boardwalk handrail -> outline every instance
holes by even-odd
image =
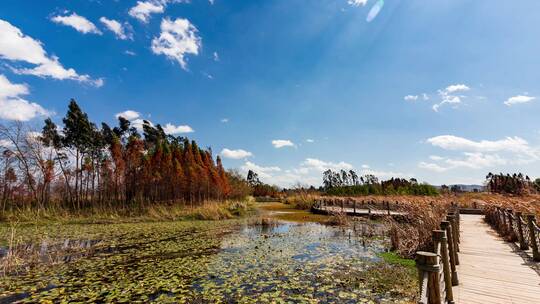
[[[452,286],[457,286],[459,282],[455,265],[459,264],[458,254],[459,250],[459,209],[454,207],[445,220],[440,223],[441,230],[433,230],[433,242],[434,246],[432,252],[416,252],[416,261],[419,277],[420,298],[418,304],[431,304],[454,303]]]
[[[399,202],[364,200],[358,200],[351,198],[324,198],[316,201],[312,207],[312,211],[315,212],[328,214],[337,213],[341,213],[351,215],[374,217],[379,217],[390,216],[394,218],[401,218],[406,216],[406,212],[400,211],[400,206]]]
[[[539,250],[540,240],[540,228],[536,221],[535,215],[531,214],[524,215],[520,212],[513,212],[513,210],[499,207],[486,210],[486,219],[502,237],[511,242],[518,242],[520,250],[525,250],[532,249],[533,259],[535,261],[540,261],[540,254]]]

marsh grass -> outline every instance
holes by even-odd
[[[318,195],[307,193],[299,193],[297,194],[291,195],[286,197],[283,201],[284,203],[292,206],[297,209],[304,210],[308,210],[312,208],[318,198],[320,198],[320,195]]]
[[[9,237],[8,244],[5,255],[0,260],[0,275],[5,275],[12,272],[19,267],[22,263],[22,259],[19,254],[15,249],[17,246],[16,234],[16,230],[15,225],[12,225],[10,231]]]
[[[131,222],[185,220],[195,219],[202,220],[217,220],[228,219],[236,217],[244,216],[253,210],[253,203],[249,202],[232,201],[216,202],[211,200],[200,205],[192,207],[188,205],[176,203],[165,203],[148,205],[133,206],[128,208],[100,206],[93,206],[80,210],[72,210],[51,206],[44,208],[23,208],[8,210],[4,213],[1,221],[9,223],[17,222],[21,223],[46,224],[51,222],[66,223],[108,223]]]

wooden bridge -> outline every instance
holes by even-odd
[[[399,209],[399,203],[393,203],[384,201],[380,202],[371,201],[367,202],[362,201],[358,202],[355,200],[349,200],[338,199],[334,200],[319,200],[312,208],[312,212],[322,214],[328,214],[341,213],[353,216],[366,216],[372,218],[387,216],[390,216],[396,218],[402,217],[406,215],[406,213],[396,209]]]
[[[446,221],[441,222],[441,230],[433,230],[434,252],[417,252],[417,267],[419,271],[420,291],[420,303],[428,304],[455,303],[478,304],[497,303],[540,303],[540,284],[539,267],[540,255],[538,248],[540,237],[540,229],[537,225],[534,216],[530,215],[525,218],[519,213],[514,214],[511,210],[497,209],[487,209],[485,215],[460,215],[457,209],[449,214]]]
[[[440,223],[440,230],[433,231],[434,249],[430,252],[417,252],[417,267],[419,271],[420,291],[419,303],[426,304],[442,303],[469,304],[540,303],[540,230],[533,215],[524,216],[520,213],[505,209],[488,207],[481,210],[474,201],[471,208],[459,208],[453,204],[445,220]],[[325,199],[317,202],[313,208],[314,212],[329,214],[334,213],[342,213],[347,215],[377,217],[390,216],[398,219],[407,215],[400,207],[398,202],[357,201],[350,199]]]

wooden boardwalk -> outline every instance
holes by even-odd
[[[348,215],[357,216],[368,216],[370,215],[375,217],[386,216],[390,215],[391,216],[403,216],[407,214],[404,212],[389,210],[371,209],[342,207],[338,206],[320,206],[322,207],[313,208],[313,211],[320,213],[326,213],[324,214],[333,213],[337,213],[342,212]]]
[[[513,303],[540,303],[540,275],[530,267],[531,262],[523,259],[510,243],[504,242],[500,236],[484,222],[483,216],[477,215],[461,215],[460,251],[459,256],[460,263],[458,267],[459,285],[453,288],[455,302],[460,304]]]

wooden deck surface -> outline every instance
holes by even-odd
[[[540,275],[528,265],[530,262],[522,258],[509,243],[504,242],[483,220],[483,216],[477,215],[461,215],[461,239],[458,270],[459,286],[453,287],[455,302],[461,304],[514,303],[540,303]]]

